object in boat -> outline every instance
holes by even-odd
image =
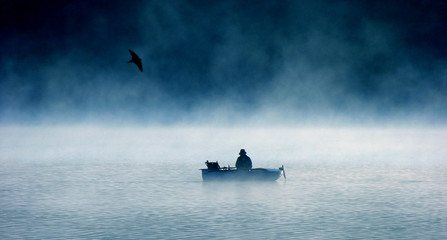
[[[207,160],[205,163],[208,167],[204,169],[201,169],[202,173],[202,177],[203,181],[219,181],[223,180],[236,181],[275,181],[282,176],[286,179],[285,175],[284,166],[276,169],[262,168],[255,168],[248,170],[238,170],[234,167],[220,167],[218,162],[211,162]]]

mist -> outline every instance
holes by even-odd
[[[373,3],[366,1],[259,1],[255,3],[235,1],[135,1],[130,4],[122,1],[59,2],[55,1],[21,1],[7,4],[1,11],[0,93],[0,121],[3,125],[18,124],[34,124],[164,125],[282,126],[287,125],[445,125],[447,114],[447,85],[446,4],[439,1],[377,1]],[[143,60],[144,72],[140,73],[135,65],[126,63],[130,58],[128,49],[134,50]]]
[[[252,128],[240,127],[236,128],[218,127],[119,127],[76,126],[68,127],[24,127],[19,127],[0,127],[0,135],[9,137],[0,138],[1,162],[7,166],[34,164],[107,164],[111,163],[128,164],[150,164],[157,168],[167,168],[168,172],[173,171],[173,166],[181,166],[196,178],[201,176],[195,169],[203,168],[206,160],[217,161],[223,166],[234,165],[240,149],[244,148],[253,160],[254,167],[266,167],[275,168],[284,165],[288,168],[295,169],[306,165],[337,166],[445,166],[445,157],[447,153],[445,146],[447,129],[387,128],[304,128]]]

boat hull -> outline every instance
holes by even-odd
[[[281,177],[284,173],[283,169],[275,169],[259,168],[255,168],[257,169],[252,169],[248,171],[238,170],[225,170],[211,171],[207,169],[202,169],[202,177],[203,181],[275,181]]]

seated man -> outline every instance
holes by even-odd
[[[245,150],[243,149],[241,149],[239,155],[240,155],[237,159],[236,164],[236,168],[239,170],[250,170],[252,167],[252,162],[249,156],[247,156]]]

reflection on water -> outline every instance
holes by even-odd
[[[268,138],[264,141],[244,139],[251,148],[245,147],[257,166],[274,167],[286,164],[287,181],[236,183],[202,182],[199,169],[207,158],[217,158],[224,165],[234,163],[239,147],[224,158],[218,155],[234,144],[219,144],[218,135],[223,143],[234,137],[230,131],[227,135],[218,131],[210,139],[203,131],[189,135],[184,132],[129,131],[119,134],[112,132],[77,132],[74,137],[70,130],[51,132],[44,139],[37,134],[21,139],[1,139],[0,203],[0,239],[239,239],[447,239],[447,166],[439,161],[446,156],[439,146],[445,143],[439,132],[422,133],[417,137],[407,133],[403,138],[389,133],[382,139],[386,141],[373,144],[381,138],[379,134],[366,137],[360,133],[348,133],[343,137],[335,137],[340,133],[314,133],[326,138],[323,145],[313,146],[316,142],[309,137],[307,143],[299,133],[283,136],[284,132],[256,133]],[[281,153],[258,154],[256,144],[264,144],[261,153],[267,152],[267,145],[272,149],[282,149]],[[315,154],[308,150],[301,155],[292,145],[323,150]],[[14,155],[10,147],[25,151]],[[341,148],[334,155],[324,151]],[[24,132],[18,132],[12,136],[25,137]],[[385,143],[397,142],[393,147]],[[355,152],[347,153],[345,147]],[[416,159],[424,162],[416,165]],[[418,140],[421,135],[425,141]],[[353,144],[358,141],[358,148]]]

